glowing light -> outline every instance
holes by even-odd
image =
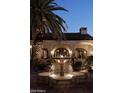
[[[32,45],[30,45],[30,48],[32,48]]]
[[[72,74],[68,74],[65,76],[70,77],[72,78],[74,76]]]
[[[83,52],[86,54],[86,51]]]
[[[60,54],[60,58],[63,58],[65,56],[61,55]]]
[[[57,76],[55,74],[51,74],[51,75],[49,76],[53,78]]]
[[[54,54],[54,50],[52,50],[51,52],[52,56]]]
[[[64,60],[64,64],[66,61],[67,60]]]
[[[81,72],[85,73],[89,71],[87,70],[82,70]]]
[[[58,63],[60,63],[60,60],[58,60]]]
[[[72,55],[72,52],[69,48],[69,54]]]

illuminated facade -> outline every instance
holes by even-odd
[[[36,38],[36,39],[38,43],[35,45],[33,45],[33,38],[31,41],[31,58],[38,60],[40,63],[42,59],[43,60],[54,58],[57,58],[61,56],[63,56],[65,58],[82,58],[82,59],[92,55],[93,49],[93,37],[87,33],[87,29],[86,27],[82,27],[78,33],[64,33],[64,34],[66,38],[67,39],[60,40],[62,41],[57,41],[53,36],[53,35],[49,33],[50,34],[45,34],[44,36],[40,35]]]

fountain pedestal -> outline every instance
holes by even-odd
[[[60,76],[64,76],[64,74],[63,63],[61,63],[60,66]]]
[[[64,58],[63,56],[60,56],[59,58],[54,58],[55,61],[56,61],[56,63],[58,63],[59,66],[59,75],[62,77],[63,77],[65,73],[65,67],[64,67],[65,65],[64,65],[66,62],[69,61],[69,58]],[[57,70],[57,69],[54,69]],[[58,68],[56,67],[56,68]],[[66,68],[67,69],[67,67]]]
[[[60,65],[60,76],[64,76],[64,63],[67,61],[64,59],[60,58],[59,60],[58,58],[58,62]]]

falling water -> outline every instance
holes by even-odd
[[[50,71],[50,75],[54,75],[52,74],[56,75],[59,75],[60,73],[60,63],[56,62],[54,62],[51,67]],[[73,69],[70,62],[65,62],[64,65],[64,73],[67,74],[71,74],[73,71]]]

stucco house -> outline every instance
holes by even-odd
[[[51,58],[58,58],[62,56],[64,58],[77,58],[81,59],[80,58],[84,59],[88,57],[88,56],[92,56],[93,48],[93,38],[92,36],[88,34],[87,27],[81,27],[77,33],[64,33],[64,35],[66,39],[60,40],[59,41],[55,38],[54,37],[51,33],[43,35],[44,36],[40,35],[35,38],[36,41],[37,39],[37,43],[38,44],[34,45],[33,44],[34,39],[32,37],[31,42],[31,58],[35,59],[39,61],[44,60]]]

